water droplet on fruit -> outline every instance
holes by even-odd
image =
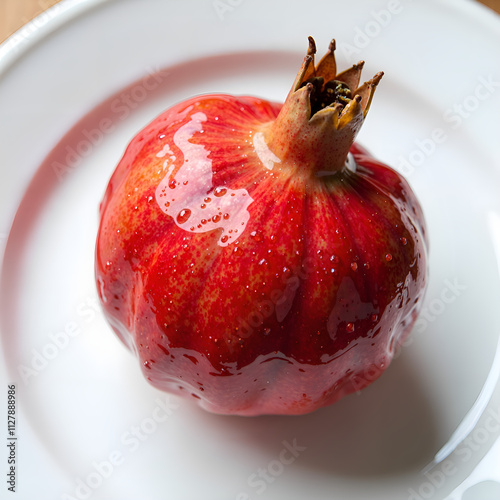
[[[206,224],[207,222],[207,220],[205,219],[201,219],[201,224]]]
[[[143,364],[145,368],[150,369],[151,369],[151,366],[150,361],[145,360]]]
[[[372,322],[376,322],[378,319],[378,315],[376,314],[372,314],[371,316],[371,320]]]
[[[407,238],[403,237],[401,237],[401,243],[404,245],[408,244],[407,243]]]
[[[222,243],[226,243],[228,241],[228,237],[229,236],[226,235],[222,236],[220,240]]]
[[[191,215],[191,210],[189,209],[182,209],[177,216],[177,220],[176,218],[178,224],[183,224],[186,222],[187,222]]]
[[[354,330],[354,324],[352,322],[348,322],[350,323],[347,323],[346,327],[346,331],[350,333],[352,333]]]
[[[154,199],[153,196],[149,196],[148,199],[148,203],[151,203],[153,200]]]
[[[259,232],[255,231],[254,230],[251,234],[251,235],[257,243],[262,241],[262,236]]]
[[[176,185],[176,180],[174,179],[170,179],[168,183],[168,187],[171,189],[175,189]]]
[[[201,204],[200,208],[203,209],[207,208],[206,207],[206,204]]]
[[[358,264],[356,262],[352,262],[351,264],[351,268],[353,271],[357,271],[358,267]]]
[[[219,222],[221,219],[222,218],[218,215],[216,215],[212,217],[212,221],[215,223]]]
[[[204,197],[204,202],[208,203],[211,202],[211,198],[210,197],[206,197],[205,199]]]
[[[388,252],[385,256],[386,261],[388,262],[392,260],[392,255],[389,253]]]
[[[105,269],[110,269],[112,265],[112,262],[110,261],[106,261],[105,267],[107,268]]]
[[[218,187],[214,189],[214,196],[218,197],[222,197],[223,196],[227,193],[227,189],[226,188]]]
[[[229,219],[230,215],[228,213],[224,213],[223,215],[223,219],[225,220]]]

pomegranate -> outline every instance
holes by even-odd
[[[373,158],[353,141],[361,128],[382,72],[359,86],[362,61],[337,75],[334,42],[315,68],[315,42],[310,37],[308,52],[283,106],[254,97],[203,94],[176,105],[161,114],[132,140],[111,178],[103,200],[96,249],[96,281],[104,312],[115,333],[139,358],[144,376],[156,388],[193,398],[206,410],[224,415],[305,414],[369,385],[384,371],[410,331],[420,309],[427,278],[427,244],[422,209],[408,184],[397,172]]]

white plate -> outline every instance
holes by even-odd
[[[499,498],[499,461],[500,205],[500,148],[498,118],[500,99],[500,21],[486,9],[467,1],[358,1],[355,8],[339,0],[278,0],[136,1],[64,0],[0,46],[0,231],[5,249],[1,279],[0,313],[5,366],[1,381],[17,386],[17,499],[205,499],[419,500],[428,498],[462,500]],[[114,336],[97,307],[93,275],[93,249],[98,220],[97,207],[109,177],[130,138],[168,105],[194,94],[213,91],[252,94],[282,101],[300,64],[309,33],[315,36],[321,54],[332,35],[337,39],[340,65],[366,59],[365,78],[382,69],[386,72],[359,140],[377,156],[404,172],[420,198],[428,221],[431,244],[429,289],[422,318],[406,348],[383,377],[367,389],[330,407],[302,417],[235,418],[209,415],[188,402],[156,392],[143,379],[137,363]],[[281,452],[295,443],[295,452]]]

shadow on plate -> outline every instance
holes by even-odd
[[[412,471],[420,471],[432,458],[439,447],[436,424],[436,416],[423,390],[418,384],[417,369],[408,351],[393,362],[388,371],[370,386],[357,394],[353,394],[333,405],[304,416],[227,417],[211,415],[213,431],[222,433],[221,439],[242,440],[245,447],[262,447],[270,457],[277,459],[285,441],[303,448],[294,465],[311,468],[321,473],[349,476],[397,475]]]

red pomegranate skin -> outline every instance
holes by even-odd
[[[354,142],[350,150],[355,167],[328,174],[305,159],[284,163],[260,145],[259,132],[275,119],[282,105],[251,97],[208,95],[185,101],[164,112],[132,140],[111,179],[100,208],[101,220],[96,249],[96,280],[105,315],[121,340],[138,356],[144,376],[156,388],[196,399],[200,406],[211,412],[252,416],[263,414],[304,414],[329,404],[372,383],[385,370],[416,319],[425,287],[427,246],[422,211],[408,183],[398,173],[378,161]]]

